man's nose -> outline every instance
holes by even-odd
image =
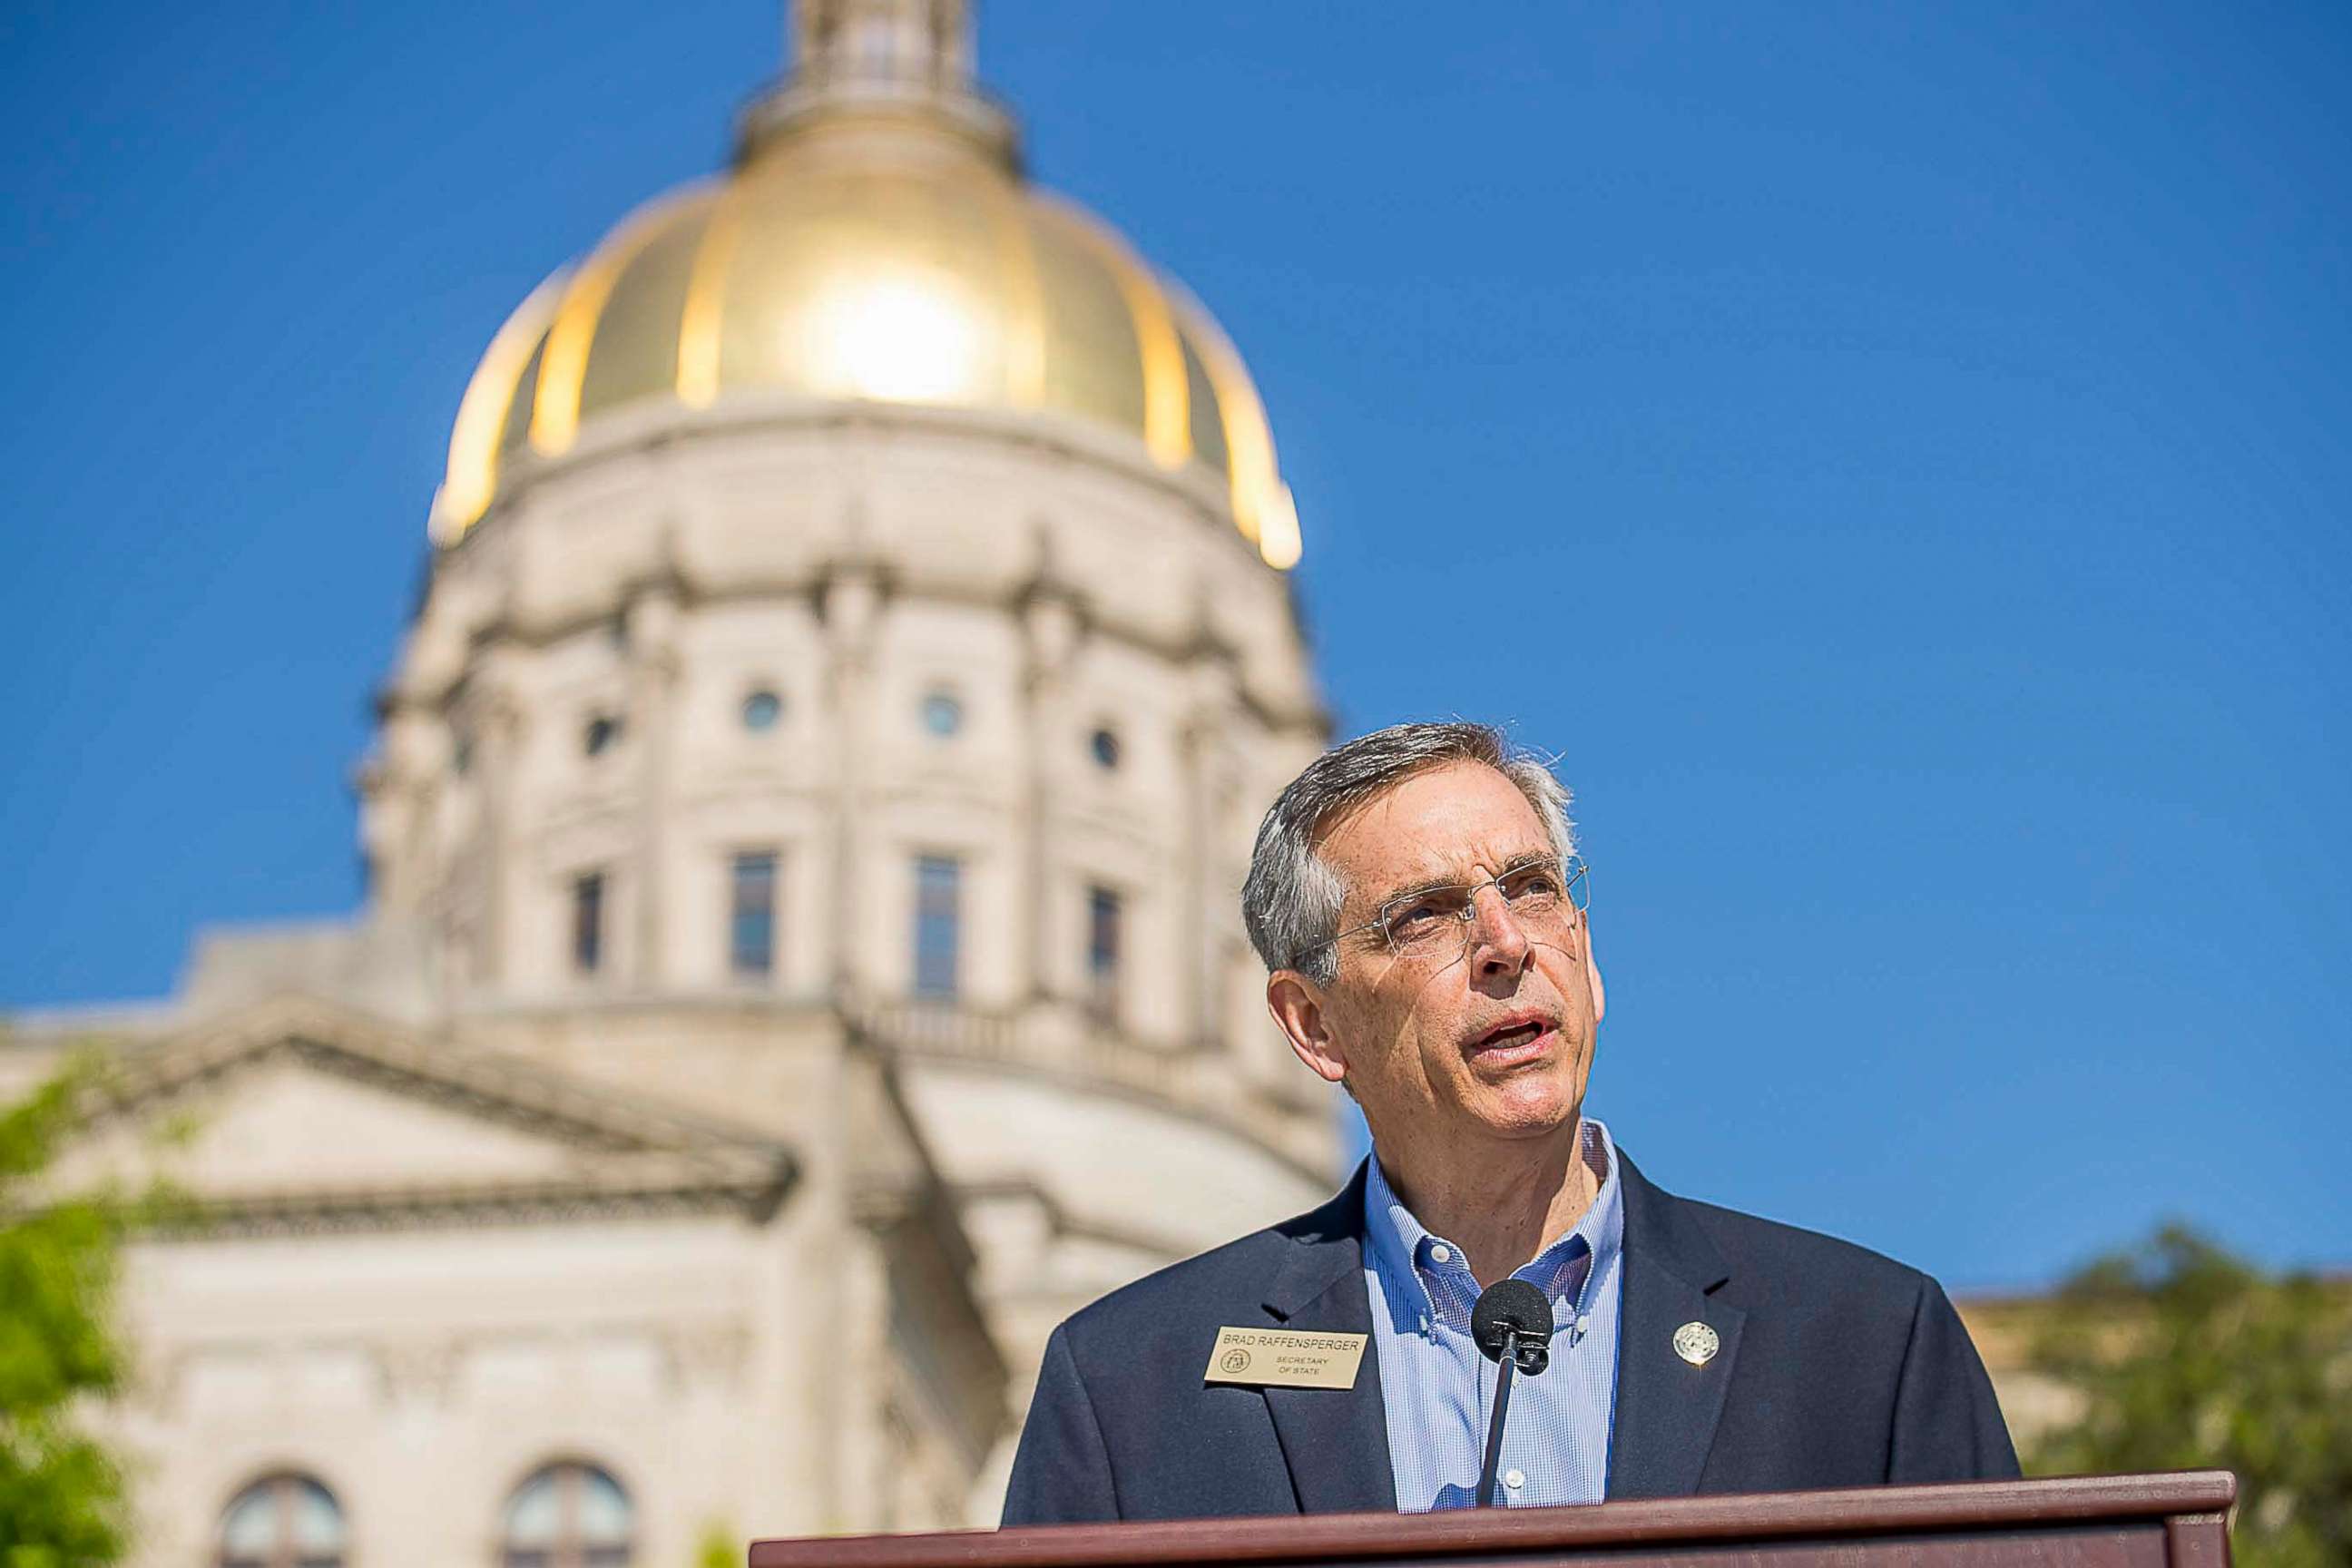
[[[1525,968],[1530,947],[1526,932],[1497,889],[1490,885],[1473,894],[1475,918],[1471,924],[1469,961],[1475,975],[1514,978]]]

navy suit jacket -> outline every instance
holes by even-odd
[[[1662,1192],[1619,1152],[1625,1208],[1618,1378],[1607,1496],[1616,1499],[2016,1477],[2018,1464],[1989,1380],[1957,1314],[1933,1279],[1856,1246]],[[1079,1312],[1053,1331],[1012,1473],[1004,1524],[1395,1510],[1396,1505],[1375,1339],[1349,1391],[1205,1383],[1210,1348],[1223,1325],[1370,1334],[1370,1306],[1363,1269],[1363,1171],[1320,1208],[1146,1278]],[[1717,1331],[1719,1352],[1701,1367],[1685,1363],[1671,1347],[1676,1328],[1696,1320]]]

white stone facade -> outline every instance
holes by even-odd
[[[350,924],[206,936],[176,997],[132,1015],[19,1020],[0,1058],[0,1093],[30,1082],[79,1037],[110,1044],[119,1063],[59,1180],[170,1180],[182,1217],[136,1242],[123,1288],[139,1376],[112,1419],[136,1460],[142,1567],[222,1562],[225,1511],[257,1480],[307,1477],[333,1496],[344,1564],[500,1563],[518,1488],[550,1466],[587,1466],[626,1496],[628,1563],[687,1564],[713,1531],[731,1537],[988,1522],[1046,1330],[1066,1312],[1142,1271],[1319,1202],[1339,1174],[1332,1104],[1278,1044],[1236,906],[1256,816],[1327,731],[1276,551],[1289,519],[1254,401],[1214,331],[1119,271],[1132,335],[1069,352],[1145,376],[1135,400],[1082,377],[1061,407],[1050,361],[1026,394],[940,399],[824,396],[773,384],[687,396],[691,342],[677,349],[680,395],[579,415],[560,443],[511,441],[438,550],[360,783],[371,901]],[[996,132],[940,63],[964,59],[961,5],[841,0],[803,14],[803,48],[849,61],[856,28],[887,31],[905,81],[803,74],[756,115],[762,147],[835,126],[852,161],[921,161],[927,182],[966,180],[954,137]],[[919,910],[918,862],[954,863],[952,899]],[[773,856],[772,903],[738,870],[742,856]],[[530,363],[562,357],[560,309]],[[557,1510],[578,1537],[583,1489]]]

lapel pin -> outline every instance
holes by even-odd
[[[1704,1322],[1691,1321],[1681,1326],[1673,1336],[1673,1348],[1679,1357],[1693,1366],[1703,1366],[1718,1352],[1720,1342],[1716,1331]]]

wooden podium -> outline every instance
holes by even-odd
[[[1248,1564],[1605,1564],[1612,1568],[1792,1568],[1815,1564],[1865,1568],[2229,1568],[2225,1514],[2235,1495],[2235,1479],[2226,1470],[1832,1490],[1607,1503],[1594,1507],[1455,1511],[1420,1515],[1363,1514],[1031,1528],[1002,1531],[754,1542],[749,1568],[1087,1568],[1091,1565],[1222,1563]]]

